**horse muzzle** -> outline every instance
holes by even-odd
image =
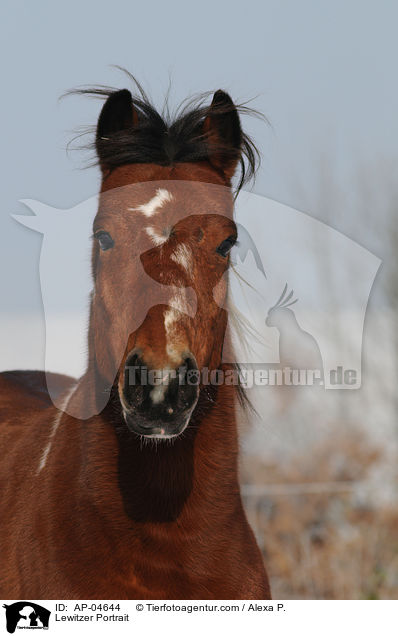
[[[178,367],[155,370],[148,367],[144,360],[141,349],[134,349],[127,357],[124,369],[124,385],[119,390],[125,420],[129,430],[143,437],[162,439],[169,439],[180,435],[188,425],[199,396],[199,374],[197,364],[193,355],[189,352],[182,357],[182,362]]]

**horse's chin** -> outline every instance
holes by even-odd
[[[191,417],[192,411],[181,415],[173,421],[153,420],[149,420],[141,415],[136,413],[123,410],[124,419],[130,432],[144,438],[160,441],[172,440],[177,438],[185,431],[189,424]]]

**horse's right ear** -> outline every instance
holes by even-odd
[[[241,155],[242,133],[238,111],[231,98],[227,93],[222,90],[218,90],[214,94],[212,102],[208,110],[208,113],[203,123],[203,131],[206,136],[209,152],[209,159],[212,164],[223,172],[228,179],[232,178]]]
[[[129,90],[124,89],[113,93],[109,96],[102,108],[98,121],[96,133],[96,147],[101,166],[106,168],[106,142],[116,133],[122,132],[132,128],[138,124],[138,115],[133,103],[132,96]]]

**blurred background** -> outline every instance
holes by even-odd
[[[306,213],[347,236],[382,260],[369,300],[364,327],[361,388],[352,391],[283,387],[256,388],[249,393],[258,413],[242,413],[241,481],[246,508],[269,571],[274,598],[350,599],[398,597],[398,399],[396,390],[398,365],[398,264],[396,260],[398,200],[398,91],[396,77],[398,5],[393,1],[247,1],[242,7],[223,1],[216,3],[205,0],[196,6],[174,0],[160,5],[121,2],[105,3],[6,0],[1,6],[2,114],[2,176],[0,302],[0,368],[44,368],[45,326],[39,276],[41,236],[16,223],[10,214],[30,214],[20,199],[35,199],[60,209],[69,209],[98,192],[99,172],[96,168],[81,169],[90,157],[66,147],[78,127],[95,124],[100,106],[95,100],[73,97],[58,101],[69,88],[92,83],[125,87],[125,77],[110,64],[124,66],[136,76],[160,106],[169,87],[172,106],[193,93],[224,88],[238,102],[246,102],[266,115],[269,125],[252,118],[242,123],[262,151],[263,161],[252,191]],[[335,267],[333,252],[320,254],[318,277],[326,290],[330,287]],[[64,328],[65,339],[75,322],[79,326],[78,308],[71,306]],[[335,346],[346,336],[347,325],[335,314]],[[358,275],[347,269],[347,280],[355,300]],[[64,372],[73,371],[65,361]]]

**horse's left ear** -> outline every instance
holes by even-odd
[[[209,149],[209,160],[215,167],[223,172],[228,179],[232,178],[241,154],[242,133],[238,111],[230,96],[222,90],[215,91],[215,93],[203,125],[203,131],[206,136]]]

